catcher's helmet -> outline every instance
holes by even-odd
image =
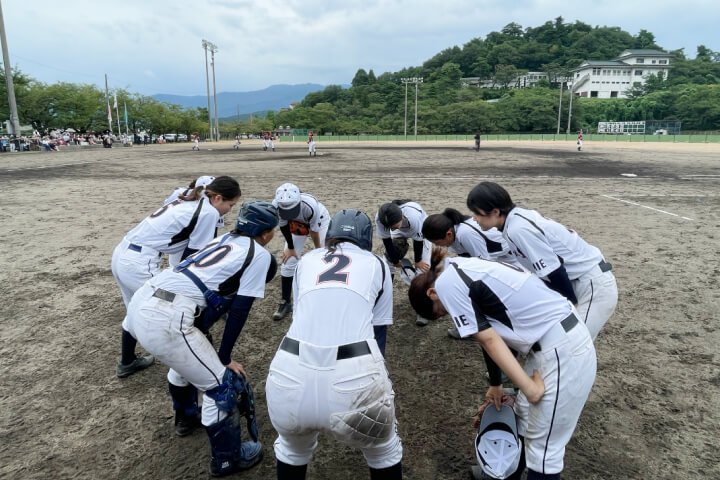
[[[378,218],[380,222],[384,227],[389,228],[393,225],[402,220],[402,210],[397,204],[393,203],[386,203],[381,206],[378,212]]]
[[[518,436],[516,416],[511,406],[503,405],[499,412],[494,405],[488,405],[483,413],[475,442],[476,453],[477,459],[485,474],[494,479],[505,479],[517,470],[523,446]]]
[[[277,208],[268,202],[256,200],[253,200],[243,203],[237,218],[235,229],[251,237],[257,236],[268,230],[275,228],[279,222]]]
[[[296,218],[300,210],[300,191],[298,187],[291,183],[286,183],[277,188],[273,204],[278,208],[280,217],[286,220]]]
[[[372,250],[372,224],[368,216],[364,213],[358,210],[352,209],[343,209],[334,215],[331,220],[326,235],[329,238],[349,240],[353,242],[363,249],[370,251]]]

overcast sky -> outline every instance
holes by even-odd
[[[108,74],[110,86],[148,95],[159,93],[186,95],[206,94],[204,51],[201,45],[202,38],[217,44],[216,79],[218,92],[258,90],[274,84],[318,83],[324,85],[350,83],[358,68],[373,69],[376,75],[418,65],[444,49],[499,30],[512,21],[526,27],[536,27],[561,15],[567,23],[579,20],[593,26],[617,26],[635,35],[643,28],[655,34],[656,43],[669,50],[684,48],[687,56],[694,58],[697,45],[703,44],[713,50],[720,50],[718,27],[720,4],[717,0],[516,0],[512,2],[496,0],[308,0],[266,1],[244,0],[176,1],[158,0],[90,1],[4,0],[2,6],[11,64],[32,77],[49,84],[61,81],[104,85],[104,73]]]

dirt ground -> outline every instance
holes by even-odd
[[[104,478],[141,479],[206,478],[210,450],[204,431],[185,438],[176,437],[163,364],[121,381],[115,375],[124,305],[110,270],[110,253],[126,232],[158,207],[172,190],[202,174],[235,176],[242,186],[242,200],[272,198],[276,186],[290,180],[319,198],[332,213],[343,207],[359,208],[373,215],[381,203],[397,198],[414,198],[431,214],[450,206],[464,211],[467,192],[478,182],[489,178],[507,187],[518,205],[535,209],[577,230],[612,262],[620,291],[619,307],[596,341],[599,365],[596,383],[565,456],[565,479],[720,479],[720,452],[716,444],[720,419],[720,282],[720,145],[662,144],[585,145],[585,152],[576,152],[574,143],[486,142],[477,154],[468,143],[387,144],[319,144],[317,157],[308,158],[305,144],[277,143],[277,152],[263,152],[257,143],[244,143],[238,152],[230,144],[201,145],[201,152],[192,152],[190,144],[105,149],[68,147],[59,153],[0,154],[2,266],[0,320],[0,439],[0,478],[27,479]],[[403,284],[395,279],[395,323],[388,332],[387,362],[396,393],[400,435],[403,441],[406,479],[467,479],[474,462],[472,417],[486,390],[485,369],[479,347],[472,341],[454,341],[445,334],[451,320],[445,318],[417,328]],[[290,322],[270,319],[281,293],[278,277],[268,285],[265,299],[256,302],[233,354],[246,368],[255,390],[265,459],[260,465],[236,478],[274,479],[273,430],[267,414],[263,391],[269,363]],[[307,478],[352,480],[370,477],[361,454],[322,437]],[[283,247],[279,233],[268,248],[277,256]],[[225,217],[231,227],[238,207]]]

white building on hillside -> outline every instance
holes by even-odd
[[[624,51],[616,58],[612,60],[586,60],[578,67],[572,71],[573,77],[571,86],[573,93],[582,97],[605,98],[627,98],[627,91],[635,85],[641,85],[645,83],[649,75],[661,73],[666,80],[671,67],[670,64],[671,54],[657,50],[641,49],[629,49]]]

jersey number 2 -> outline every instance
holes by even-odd
[[[342,269],[350,264],[350,258],[345,255],[339,254],[330,254],[323,257],[324,262],[333,264],[329,269],[318,275],[316,284],[320,284],[329,282],[348,283],[349,272],[342,272]]]

